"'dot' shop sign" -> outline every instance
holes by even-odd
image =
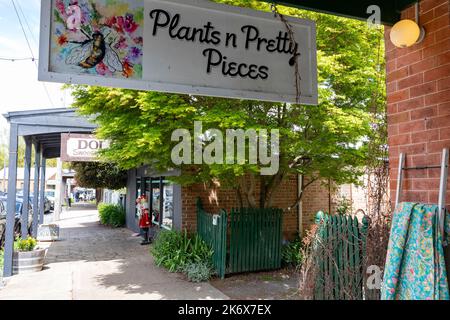
[[[94,162],[98,160],[98,151],[109,148],[109,141],[96,139],[95,136],[86,134],[61,134],[61,160],[67,162]]]
[[[298,96],[303,104],[317,104],[317,72],[315,23],[309,20],[287,18],[293,32],[294,44],[284,23],[274,14],[219,4],[204,0],[42,0],[39,79],[43,81],[96,85],[136,89],[237,98],[287,102],[296,102]]]

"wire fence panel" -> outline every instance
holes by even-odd
[[[361,224],[356,217],[340,215],[331,215],[319,212],[316,217],[316,223],[318,227],[317,234],[314,245],[314,251],[318,272],[315,281],[314,299],[321,300],[362,300],[364,289],[364,271],[363,262],[365,261],[368,220],[364,218]]]

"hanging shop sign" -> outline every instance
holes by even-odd
[[[100,140],[96,138],[92,135],[80,134],[61,134],[61,160],[67,162],[94,162],[98,160],[98,152],[109,147],[109,142],[105,140]]]
[[[285,102],[300,102],[306,104],[317,104],[317,68],[315,23],[309,20],[286,17],[287,24],[274,14],[215,3],[207,0],[64,0],[42,0],[39,79],[43,81],[95,85],[200,95]]]

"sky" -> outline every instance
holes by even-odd
[[[11,62],[9,61],[2,61],[1,58],[30,58],[32,55],[29,49],[11,0],[0,0],[0,114],[11,111],[60,107],[69,107],[71,100],[70,93],[61,90],[62,84],[38,82],[38,77],[37,68],[32,60]],[[15,3],[23,24],[34,55],[38,60],[39,54],[39,44],[40,0],[13,0]],[[0,123],[3,127],[5,123]]]

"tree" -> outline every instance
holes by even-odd
[[[83,115],[97,115],[96,121],[99,125],[98,136],[112,141],[111,147],[103,153],[104,158],[117,164],[124,169],[147,164],[162,172],[172,168],[181,169],[182,175],[172,180],[185,185],[202,182],[214,182],[236,190],[240,205],[255,207],[271,207],[274,192],[286,177],[292,174],[300,174],[310,177],[304,188],[320,178],[331,179],[337,183],[357,182],[367,158],[367,145],[374,119],[383,121],[383,117],[372,116],[373,104],[380,105],[384,111],[385,94],[373,94],[379,91],[379,81],[384,79],[383,62],[379,59],[382,46],[382,30],[368,28],[365,23],[339,17],[289,8],[279,7],[280,13],[316,20],[318,28],[317,42],[318,48],[319,90],[320,106],[309,106],[181,95],[95,87],[77,86],[73,88],[74,104]],[[181,128],[193,131],[193,121],[202,121],[204,129],[280,129],[280,168],[277,174],[270,176],[260,176],[261,166],[247,163],[243,165],[174,165],[171,159],[171,152],[177,143],[170,140],[172,133]],[[246,6],[269,11],[269,5],[253,1],[221,1],[229,4]],[[258,195],[253,194],[257,180],[262,186]]]
[[[125,187],[127,182],[127,172],[120,169],[118,166],[107,163],[95,162],[72,162],[72,167],[76,172],[75,179],[80,187],[95,189],[108,189],[117,190]]]

